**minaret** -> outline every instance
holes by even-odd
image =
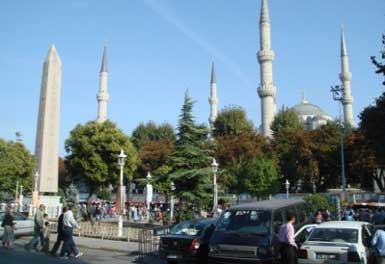
[[[60,116],[61,81],[62,74],[61,69],[62,64],[60,58],[54,45],[52,45],[49,50],[43,65],[43,74],[42,76],[38,119],[35,150],[35,174],[32,188],[38,192],[49,193],[56,193],[58,189],[58,170],[59,148]]]
[[[268,7],[268,3],[267,0],[262,0],[260,22],[260,50],[257,54],[258,61],[260,65],[260,85],[258,89],[258,94],[261,100],[261,131],[264,136],[268,137],[272,137],[271,127],[271,123],[273,122],[276,111],[276,88],[273,81],[273,74],[272,63],[274,59],[275,55],[274,51],[271,48],[271,31]]]
[[[214,129],[214,123],[217,117],[218,111],[217,107],[218,107],[217,88],[216,79],[215,66],[213,62],[212,64],[211,74],[210,89],[210,96],[209,100],[210,108],[210,115],[209,119],[210,129],[211,133]]]
[[[342,101],[343,106],[344,122],[349,124],[353,127],[355,126],[353,116],[353,98],[351,94],[351,81],[352,75],[349,68],[349,60],[346,46],[344,33],[343,26],[341,26],[341,72],[339,76],[342,83],[342,85],[344,89]]]
[[[102,61],[100,73],[100,76],[99,91],[97,95],[98,107],[98,113],[97,122],[102,123],[107,119],[107,103],[109,99],[108,86],[108,82],[107,61],[107,48],[108,47],[104,46],[103,56]]]

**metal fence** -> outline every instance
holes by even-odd
[[[168,233],[169,231],[169,227],[156,227],[158,228],[147,229],[143,229],[138,232],[138,243],[139,261],[140,263],[144,263],[145,258],[153,256],[157,257],[158,255],[160,240],[160,236]]]
[[[123,227],[123,234],[120,238],[118,235],[118,227],[117,223],[96,223],[92,225],[90,222],[80,222],[81,229],[74,229],[73,235],[78,236],[104,239],[111,240],[138,241],[139,234],[142,230],[141,228],[129,227]],[[51,222],[50,226],[50,230],[53,234],[57,232],[57,222]]]

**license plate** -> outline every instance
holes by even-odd
[[[330,260],[336,260],[338,259],[338,255],[336,254],[317,254],[317,258],[316,256],[317,259]]]
[[[178,259],[179,257],[180,256],[174,255],[167,255],[167,259]]]

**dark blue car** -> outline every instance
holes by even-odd
[[[166,260],[169,263],[207,263],[208,253],[208,246],[211,235],[215,227],[215,219],[203,219],[201,220],[187,221],[179,223],[171,228],[169,234],[160,237],[159,253],[162,259]]]

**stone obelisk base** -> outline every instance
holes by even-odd
[[[45,210],[48,215],[49,218],[52,219],[58,218],[61,213],[62,209],[62,205],[60,202],[60,196],[50,195],[41,195],[39,200],[40,204],[44,204],[46,206],[46,210]]]

